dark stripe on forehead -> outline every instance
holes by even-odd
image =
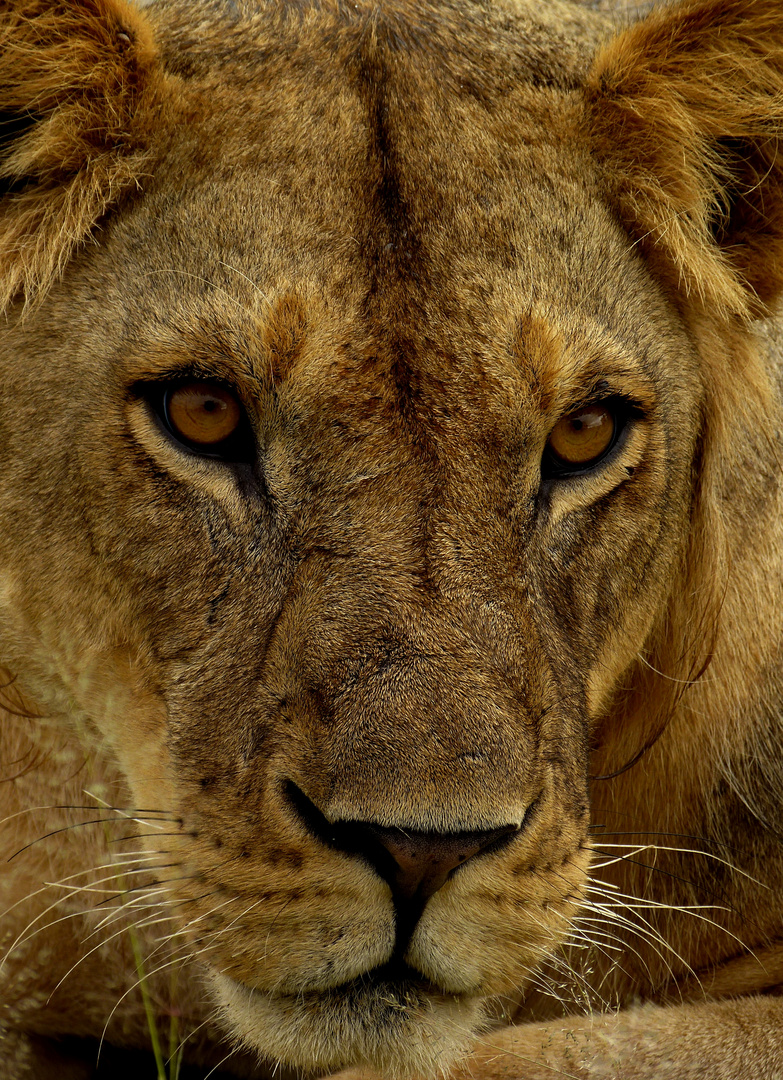
[[[360,44],[357,59],[358,86],[367,111],[369,165],[376,184],[370,196],[367,244],[371,267],[375,272],[374,288],[388,287],[390,280],[411,283],[421,280],[424,269],[424,255],[410,203],[411,192],[407,191],[399,143],[399,122],[409,110],[405,106],[404,67],[407,59],[385,41],[390,32],[379,17],[373,17]]]
[[[364,245],[369,273],[369,285],[364,312],[380,345],[381,363],[388,365],[389,376],[405,426],[413,433],[416,452],[435,463],[438,455],[419,409],[433,404],[423,402],[420,365],[423,359],[420,329],[427,324],[421,293],[431,276],[417,221],[415,179],[406,175],[404,141],[407,124],[414,119],[407,104],[413,97],[405,82],[409,78],[407,50],[402,50],[394,32],[377,12],[369,19],[357,53],[357,84],[367,112],[369,173],[374,185],[366,194],[368,208]]]

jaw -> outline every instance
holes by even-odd
[[[253,990],[221,974],[213,972],[211,981],[227,1028],[247,1048],[257,1051],[262,1058],[304,1069],[332,1071],[344,1066],[362,1064],[394,1080],[407,1080],[412,1074],[424,1077],[445,1076],[469,1050],[485,1019],[482,998],[438,993],[413,981],[357,980],[328,992],[279,995]]]

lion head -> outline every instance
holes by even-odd
[[[68,727],[125,791],[125,805],[168,815],[165,843],[144,819],[138,826],[168,912],[205,973],[229,1035],[268,1059],[316,1070],[359,1062],[396,1076],[449,1070],[503,999],[513,998],[568,937],[590,884],[592,774],[618,769],[652,742],[715,643],[705,627],[722,589],[725,479],[738,460],[719,421],[728,408],[747,429],[769,407],[769,388],[747,325],[779,292],[780,168],[768,140],[770,96],[781,76],[762,44],[783,29],[774,3],[688,2],[611,38],[604,20],[576,6],[527,4],[193,4],[165,0],[140,14],[118,0],[9,0],[2,14],[2,292],[9,306],[1,339],[0,656],[41,713]],[[743,64],[726,62],[727,40],[745,42]],[[661,688],[647,670],[661,664],[676,686]]]

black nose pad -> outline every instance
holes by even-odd
[[[385,828],[369,823],[352,823],[353,847],[370,860],[384,879],[389,883],[395,898],[406,901],[416,898],[423,902],[428,899],[444,885],[454,869],[495,844],[502,838],[518,831],[518,825],[509,825],[487,831],[463,832],[448,834],[408,831],[396,828]]]
[[[428,899],[443,886],[455,869],[477,855],[500,845],[504,839],[520,832],[522,825],[510,824],[487,830],[446,833],[406,830],[395,827],[384,827],[371,822],[345,820],[329,822],[320,811],[296,785],[289,781],[285,787],[286,797],[312,835],[334,849],[363,856],[390,886],[396,902],[412,910],[416,907],[420,911]]]

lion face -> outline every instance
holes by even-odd
[[[668,460],[694,433],[656,419],[656,381],[666,374],[666,349],[648,341],[645,362],[600,326],[600,297],[587,335],[527,313],[526,268],[504,273],[490,296],[441,314],[419,286],[389,274],[368,301],[360,250],[354,267],[358,297],[341,297],[324,262],[319,290],[291,287],[297,239],[273,236],[278,272],[252,270],[270,248],[266,207],[214,208],[224,244],[207,264],[183,260],[168,232],[145,249],[142,239],[162,220],[173,239],[199,211],[192,199],[165,214],[152,197],[106,236],[106,265],[92,253],[73,280],[81,311],[112,265],[111,293],[129,298],[127,314],[100,313],[87,338],[81,319],[43,344],[35,370],[17,372],[12,393],[24,415],[19,437],[56,451],[46,470],[35,469],[20,447],[8,451],[25,466],[2,502],[16,517],[18,563],[10,567],[15,609],[28,612],[27,641],[54,692],[69,693],[119,759],[138,806],[171,810],[180,822],[168,885],[187,933],[210,967],[230,1027],[266,1053],[321,1068],[363,1058],[404,1069],[440,1044],[453,1053],[480,1019],[479,999],[513,992],[563,938],[577,909],[588,865],[587,749],[591,718],[649,628],[661,579],[678,548],[666,524],[689,482]],[[255,447],[251,461],[229,461],[194,451],[165,428],[157,391],[204,381],[231,389]],[[431,837],[513,830],[459,867],[431,897],[401,895],[367,827]],[[621,432],[601,465],[574,475],[546,475],[546,444],[557,422],[595,400],[606,402]],[[438,238],[443,272],[469,281],[482,267],[467,265],[460,237],[445,228]],[[27,569],[42,534],[58,579]],[[58,392],[74,368],[80,372],[76,391]],[[138,294],[151,276],[157,285],[150,303]],[[67,619],[57,598],[70,596]]]
[[[183,935],[206,967],[230,1032],[265,1055],[312,1069],[362,1061],[398,1074],[447,1066],[483,1023],[483,1000],[513,993],[567,936],[588,879],[589,754],[599,724],[662,612],[686,540],[704,382],[682,314],[639,255],[601,193],[598,168],[577,136],[579,50],[539,86],[504,46],[484,63],[486,86],[469,88],[447,57],[448,25],[443,56],[422,73],[414,23],[404,49],[388,27],[373,38],[325,13],[314,28],[263,23],[255,49],[271,49],[285,35],[323,59],[319,70],[284,63],[282,45],[262,70],[236,58],[168,60],[182,85],[161,133],[156,167],[38,308],[3,331],[2,527],[15,543],[2,553],[4,653],[47,707],[73,715],[116,759],[138,807],[159,807],[177,818],[162,879]],[[225,409],[228,427],[200,442],[198,423]],[[188,15],[172,13],[171,55]],[[481,51],[481,30],[473,25],[464,48]],[[197,427],[177,415],[182,395]]]

